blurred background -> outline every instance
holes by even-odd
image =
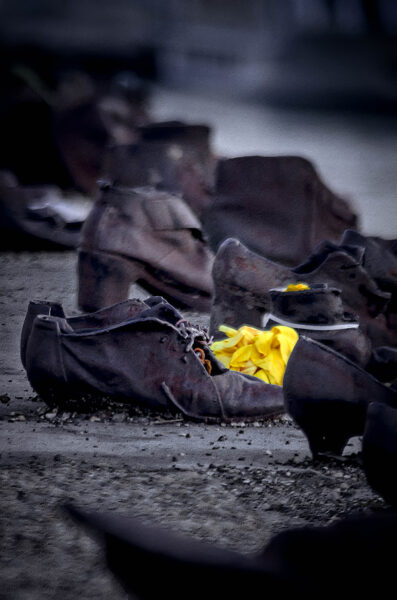
[[[396,235],[397,201],[397,171],[395,167],[397,120],[397,4],[394,0],[190,0],[69,0],[65,2],[50,0],[0,0],[1,95],[0,104],[0,123],[3,133],[0,151],[0,166],[14,171],[23,150],[27,156],[42,157],[44,167],[58,185],[68,186],[68,173],[61,173],[41,131],[44,126],[35,113],[15,111],[15,106],[26,94],[26,87],[44,104],[70,107],[104,86],[133,97],[136,118],[145,98],[152,120],[179,119],[189,122],[207,122],[214,127],[213,142],[218,155],[233,156],[248,154],[300,154],[312,160],[331,189],[349,199],[360,215],[363,233],[392,237]],[[22,183],[43,183],[36,164],[18,175]]]

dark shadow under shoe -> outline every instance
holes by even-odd
[[[289,284],[304,282],[310,286],[325,283],[340,290],[345,312],[354,312],[358,317],[361,329],[377,345],[385,345],[397,336],[387,325],[383,312],[390,299],[390,294],[379,289],[374,280],[370,277],[361,264],[362,252],[354,256],[327,242],[322,243],[306,262],[293,269],[280,265],[252,252],[237,240],[228,238],[220,247],[216,255],[212,270],[214,285],[214,298],[211,311],[210,334],[217,337],[219,325],[225,324],[237,328],[243,324],[261,327],[264,313],[272,311],[270,290],[276,288],[285,288]]]
[[[373,489],[384,498],[385,501],[395,506],[397,505],[397,406],[393,407],[375,402],[371,402],[368,408],[367,417],[363,439],[363,461],[364,469],[368,482]]]
[[[12,174],[4,171],[0,173],[0,248],[19,250],[29,249],[74,248],[79,244],[81,228],[93,204],[88,200],[79,196],[69,197],[61,193],[60,189],[53,186],[21,186]]]
[[[189,597],[194,600],[226,598],[236,600],[255,598],[259,589],[282,598],[294,595],[315,600],[326,582],[328,592],[334,597],[346,597],[357,594],[366,597],[369,591],[387,598],[395,583],[395,558],[392,551],[397,534],[397,515],[393,512],[351,516],[325,527],[305,527],[290,529],[274,537],[262,551],[256,554],[242,554],[184,537],[158,527],[142,524],[139,520],[111,513],[90,512],[68,505],[66,509],[69,515],[99,538],[105,547],[107,564],[129,594],[141,600],[156,600],[162,596],[183,600],[189,587]]]
[[[310,161],[298,156],[245,156],[218,161],[214,199],[203,216],[204,229],[208,234],[212,250],[216,251],[224,240],[231,237],[237,238],[252,251],[283,264],[294,265],[306,258],[322,240],[327,239],[337,242],[346,228],[355,227],[357,223],[357,217],[352,211],[347,201],[335,195],[324,185]]]
[[[78,261],[79,285],[79,306],[86,311],[93,311],[128,298],[130,285],[138,282],[151,293],[159,293],[175,305],[206,311],[210,309],[212,293],[211,269],[213,257],[202,235],[199,221],[180,197],[151,188],[126,188],[113,186],[103,183],[97,199],[83,229]]]
[[[300,337],[289,359],[283,381],[283,390],[286,410],[304,432],[308,440],[313,457],[326,453],[341,455],[349,438],[363,434],[369,402],[375,401],[392,406],[397,406],[397,393],[381,383],[359,366],[328,347],[308,338]]]
[[[74,330],[65,318],[48,315],[39,315],[34,319],[26,349],[25,363],[29,381],[38,394],[50,405],[74,404],[77,408],[84,407],[85,399],[107,397],[126,403],[160,411],[182,412],[185,417],[210,422],[252,420],[283,414],[284,408],[282,391],[279,386],[266,384],[257,378],[226,369],[214,356],[208,347],[209,339],[205,331],[194,327],[180,317],[179,313],[167,303],[160,302],[126,321],[91,330]]]
[[[66,318],[62,305],[56,302],[40,301],[30,301],[22,329],[20,348],[21,361],[24,367],[26,366],[26,350],[34,320],[37,315],[60,317],[66,321],[68,327],[75,331],[80,331],[96,329],[102,329],[109,325],[112,325],[126,321],[159,303],[165,303],[164,299],[158,296],[153,296],[143,301],[136,299],[130,299],[99,310],[93,313],[85,314]],[[178,318],[182,318],[181,314]]]

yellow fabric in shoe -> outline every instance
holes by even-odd
[[[265,382],[281,386],[289,357],[298,339],[297,331],[289,327],[278,325],[266,332],[252,327],[244,326],[236,329],[223,325],[218,329],[226,334],[227,338],[213,343],[210,347],[217,359],[229,369],[256,376]]]
[[[310,288],[307,284],[303,283],[298,283],[296,284],[290,284],[283,290],[284,292],[297,291],[310,289]]]

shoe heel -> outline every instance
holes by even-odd
[[[340,432],[323,432],[309,433],[302,428],[308,440],[309,446],[314,459],[318,459],[325,455],[332,456],[341,456],[346,445],[351,436]]]
[[[264,308],[255,306],[254,299],[252,297],[252,305],[247,301],[246,294],[233,293],[229,288],[221,286],[217,286],[215,292],[214,298],[211,310],[209,334],[216,339],[224,336],[219,330],[219,326],[222,324],[237,328],[245,324],[260,328],[262,323],[262,315],[266,312]]]
[[[78,277],[79,281],[78,304],[81,310],[89,312],[98,310],[105,307],[128,299],[130,286],[142,275],[142,266],[134,261],[103,253],[80,251],[78,259]]]

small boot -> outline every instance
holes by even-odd
[[[177,305],[203,311],[210,311],[212,289],[211,270],[213,257],[202,235],[199,221],[180,197],[150,188],[125,188],[102,184],[97,200],[83,228],[78,262],[79,282],[79,306],[86,311],[93,311],[128,298],[130,284],[138,282],[150,292],[155,291]]]
[[[252,251],[273,260],[290,266],[305,259],[323,239],[329,239],[336,242],[346,228],[356,226],[357,218],[346,201],[333,194],[320,179],[312,164],[306,159],[296,156],[274,157],[247,156],[222,160],[218,164],[214,200],[208,208],[203,217],[204,228],[208,235],[212,249],[216,251],[224,240],[231,237],[237,238]]]
[[[288,284],[303,282],[311,286],[318,283],[325,283],[341,291],[344,311],[357,314],[362,331],[371,339],[373,345],[392,345],[397,333],[388,328],[384,311],[391,294],[380,290],[375,282],[361,265],[363,251],[359,250],[354,256],[329,242],[322,242],[306,262],[292,269],[281,265],[252,252],[237,240],[228,238],[220,247],[216,255],[212,271],[214,283],[214,298],[211,313],[210,334],[216,336],[220,325],[225,324],[237,328],[243,324],[261,327],[264,313],[272,311],[270,290],[276,288],[286,288]]]
[[[199,217],[211,201],[211,194],[213,186],[213,176],[215,161],[210,149],[210,128],[204,125],[188,125],[178,122],[164,122],[141,127],[139,131],[141,138],[136,145],[118,145],[110,148],[105,159],[103,172],[104,178],[119,186],[136,187],[149,185],[174,193],[181,193],[183,198]]]

